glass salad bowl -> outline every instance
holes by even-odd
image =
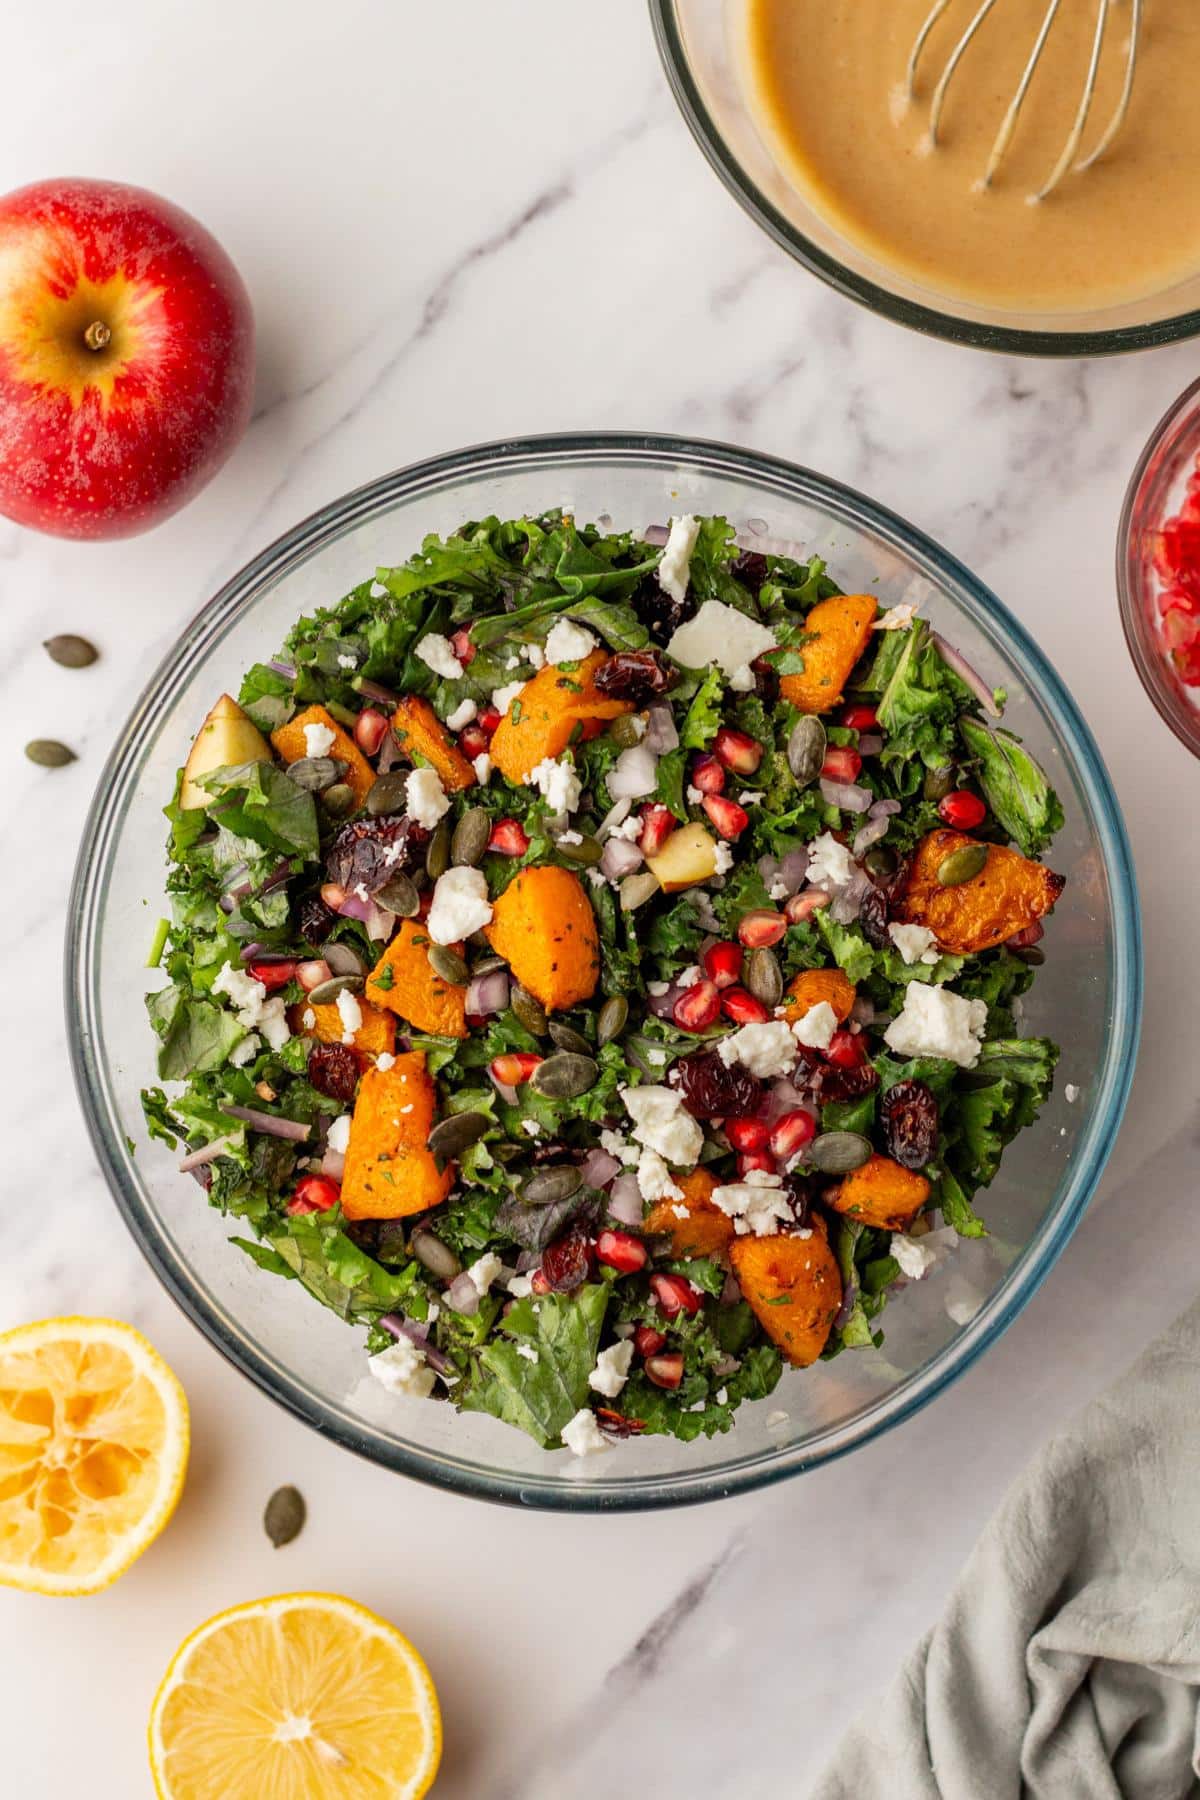
[[[850,490],[785,462],[713,443],[607,433],[503,442],[444,456],[386,476],[335,501],[270,546],[214,597],[178,640],[121,731],[92,806],[71,898],[67,986],[69,1033],[85,1115],[116,1201],[152,1267],[194,1322],[239,1369],[317,1430],[383,1465],[450,1489],[501,1502],[587,1511],[677,1505],[749,1490],[842,1455],[904,1419],[973,1362],[1031,1298],[1078,1223],[1106,1160],[1125,1104],[1139,1034],[1141,967],[1137,898],[1122,819],[1093,739],[1059,678],[1020,626],[963,566],[903,521]],[[670,1436],[626,1440],[604,1456],[581,1459],[546,1450],[490,1417],[388,1393],[367,1375],[364,1338],[290,1284],[261,1272],[227,1240],[238,1227],[210,1208],[163,1144],[147,1140],[137,1095],[153,1077],[154,1045],[142,1002],[147,925],[163,909],[165,802],[199,721],[249,664],[274,653],[295,619],[412,552],[428,531],[449,532],[466,519],[536,513],[561,504],[583,518],[639,529],[682,511],[725,514],[749,542],[773,549],[781,540],[824,556],[844,589],[876,592],[883,607],[909,600],[1009,699],[1006,720],[1048,769],[1067,813],[1051,859],[1068,884],[1045,936],[1046,964],[1026,1001],[1024,1029],[1060,1040],[1063,1074],[1037,1126],[1020,1135],[981,1202],[991,1236],[961,1246],[928,1278],[901,1291],[884,1314],[884,1345],[786,1374],[770,1399],[740,1407],[731,1433],[685,1444]],[[1061,1089],[1069,1079],[1080,1098],[1068,1106]]]

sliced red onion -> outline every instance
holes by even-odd
[[[882,735],[873,733],[860,733],[858,740],[857,747],[859,754],[864,757],[872,757],[877,755],[882,751],[884,741]]]
[[[884,798],[875,800],[869,809],[868,816],[871,820],[882,817],[889,817],[899,813],[902,809],[900,800]]]
[[[786,853],[780,864],[779,876],[787,888],[789,895],[797,892],[805,880],[810,858],[808,850],[803,848]]]
[[[731,1355],[726,1355],[721,1357],[712,1369],[712,1376],[718,1380],[724,1380],[734,1374],[741,1366],[740,1359]]]
[[[518,1103],[518,1094],[516,1088],[499,1080],[488,1071],[494,1087],[501,1098],[507,1105],[515,1107]]]
[[[518,1274],[527,1273],[539,1267],[542,1259],[540,1251],[522,1250],[518,1255],[515,1267]]]
[[[271,670],[285,679],[294,681],[297,673],[296,665],[282,660],[273,659],[266,664]]]
[[[608,791],[614,800],[624,798],[637,799],[654,793],[657,785],[657,758],[643,741],[622,751],[607,776]]]
[[[628,798],[617,801],[605,816],[597,829],[597,837],[602,843],[609,834],[625,821],[631,811],[632,803]]]
[[[644,1203],[636,1175],[632,1171],[617,1176],[608,1192],[608,1213],[612,1218],[625,1225],[640,1228],[644,1218]]]
[[[479,1309],[480,1294],[468,1271],[463,1271],[450,1283],[445,1293],[447,1304],[454,1310],[466,1316],[474,1315]]]
[[[859,1288],[857,1280],[853,1275],[845,1288],[842,1303],[833,1321],[832,1329],[836,1331],[842,1329],[848,1321],[853,1311],[858,1298]]]
[[[504,1011],[509,1004],[510,982],[507,969],[494,969],[473,978],[468,987],[465,1002],[466,1012],[474,1016],[483,1017]]]
[[[774,537],[764,533],[751,535],[743,532],[736,532],[733,541],[741,548],[766,555],[781,556],[797,562],[807,562],[810,553],[794,541]]]
[[[336,1182],[340,1185],[344,1177],[345,1163],[344,1153],[326,1149],[320,1165],[320,1173],[327,1178]]]
[[[428,1364],[438,1375],[444,1376],[456,1372],[452,1360],[428,1340],[430,1328],[427,1321],[414,1321],[397,1314],[387,1314],[380,1318],[379,1324],[396,1338],[405,1337],[421,1349]]]
[[[856,997],[852,1007],[850,1016],[856,1022],[864,1026],[869,1025],[876,1019],[876,1013],[874,1003],[868,996],[862,995]]]
[[[374,904],[365,924],[368,937],[375,942],[388,942],[395,929],[397,915]]]
[[[642,540],[650,545],[661,548],[665,546],[669,535],[669,526],[657,524],[649,524],[642,533]]]
[[[215,1140],[198,1149],[189,1152],[178,1164],[180,1172],[189,1173],[196,1171],[226,1152],[230,1142],[229,1138],[223,1137]]]
[[[307,1141],[311,1128],[302,1122],[283,1118],[254,1109],[227,1103],[219,1109],[227,1116],[241,1120],[260,1133],[296,1142]]]
[[[360,895],[352,892],[345,895],[336,909],[340,915],[365,924],[375,908],[373,900],[369,896],[365,899]]]
[[[678,984],[670,983],[662,994],[647,994],[647,1009],[660,1019],[668,1020],[672,1018],[675,1005],[684,991]]]
[[[819,784],[822,797],[827,803],[854,814],[867,812],[874,797],[868,789],[853,784],[821,779]]]
[[[800,1110],[812,1111],[809,1107],[802,1107],[800,1097],[794,1085],[788,1080],[782,1078],[773,1082],[767,1092],[761,1115],[767,1123],[772,1125],[785,1113]]]
[[[255,961],[265,963],[291,962],[294,958],[291,952],[277,950],[263,945],[255,941],[244,945],[239,954],[242,962]]]
[[[644,861],[643,852],[637,844],[621,837],[610,837],[605,844],[599,865],[601,872],[610,880],[620,880],[639,869]]]
[[[719,1296],[719,1305],[726,1306],[737,1304],[741,1300],[742,1296],[740,1287],[735,1276],[731,1273],[726,1276],[723,1287]]]
[[[649,708],[646,733],[643,740],[644,746],[657,755],[666,754],[679,746],[679,737],[670,705],[654,705]]]
[[[758,858],[757,868],[764,884],[769,890],[780,869],[779,859],[769,854],[764,854]]]
[[[584,1180],[588,1186],[599,1189],[607,1186],[621,1171],[622,1166],[619,1161],[608,1152],[598,1147],[590,1150],[582,1163],[581,1168]]]
[[[365,975],[366,966],[361,956],[348,944],[337,942],[329,942],[324,947],[324,959],[333,975]]]
[[[251,885],[247,879],[248,873],[248,866],[243,860],[226,872],[223,882],[223,892],[240,898],[248,894],[251,890]]]
[[[936,632],[930,632],[930,640],[947,666],[963,680],[988,714],[994,718],[1001,718],[1001,710],[997,705],[992,691],[977,672],[966,660],[959,651],[949,644]]]
[[[864,896],[872,884],[864,873],[856,870],[849,883],[835,895],[830,907],[830,915],[838,924],[849,924],[858,918]]]
[[[393,730],[389,730],[385,734],[379,748],[376,765],[378,773],[386,773],[391,771],[400,759],[400,747]]]
[[[399,703],[399,696],[392,690],[368,678],[356,677],[354,684],[356,691],[364,698],[394,708]]]
[[[884,818],[871,819],[859,829],[852,842],[852,854],[855,859],[860,859],[869,848],[884,838],[890,827],[890,819]]]

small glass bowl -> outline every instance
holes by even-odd
[[[592,434],[504,441],[425,461],[336,499],[269,546],[224,587],[182,633],[119,733],[87,821],[68,914],[67,1033],[86,1120],[114,1198],[153,1269],[190,1317],[240,1370],[318,1431],[378,1463],[448,1489],[506,1503],[586,1512],[673,1506],[744,1492],[843,1455],[901,1421],[975,1361],[1033,1296],[1080,1219],[1110,1151],[1130,1086],[1139,1033],[1142,965],[1136,888],[1119,807],[1092,736],[1059,678],[1020,625],[972,574],[917,530],[857,493],[780,460],[713,443],[649,435]],[[608,1454],[581,1459],[541,1449],[523,1433],[485,1415],[387,1394],[366,1372],[364,1334],[310,1299],[298,1285],[260,1271],[228,1239],[238,1231],[177,1168],[180,1153],[147,1138],[138,1091],[154,1079],[154,1043],[143,1004],[146,942],[165,903],[164,803],[198,726],[221,691],[237,692],[244,669],[276,651],[298,616],[334,601],[374,570],[409,556],[429,532],[447,533],[469,519],[537,514],[559,504],[585,519],[639,530],[679,512],[723,514],[751,541],[781,539],[824,557],[845,589],[877,593],[883,607],[909,600],[1009,697],[1006,719],[1050,772],[1067,814],[1051,860],[1068,885],[1046,930],[1047,963],[1024,1001],[1024,1032],[1054,1036],[1063,1047],[1062,1076],[1037,1125],[1017,1138],[981,1203],[991,1236],[960,1245],[949,1265],[899,1295],[884,1315],[884,1345],[784,1375],[773,1396],[740,1408],[732,1432],[710,1439],[630,1438]],[[1080,1091],[1074,1105],[1061,1092],[1068,1081]]]
[[[1163,620],[1157,601],[1166,584],[1155,563],[1162,526],[1176,514],[1184,498],[1187,481],[1200,465],[1200,384],[1198,380],[1179,397],[1155,428],[1135,468],[1125,495],[1117,537],[1117,582],[1122,624],[1133,662],[1147,694],[1163,719],[1193,754],[1200,757],[1200,687],[1185,686],[1173,664],[1162,634]]]

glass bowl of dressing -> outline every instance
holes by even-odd
[[[922,51],[913,103],[905,98],[906,65],[931,0],[649,0],[653,27],[672,91],[694,136],[725,186],[779,245],[838,291],[898,323],[956,342],[1008,353],[1083,356],[1140,349],[1194,336],[1200,329],[1200,124],[1188,72],[1200,65],[1200,11],[1188,0],[1147,0],[1128,113],[1107,154],[1082,173],[1072,168],[1044,200],[1031,200],[1059,159],[1088,76],[1097,16],[1093,0],[1068,0],[1056,16],[1003,162],[989,186],[983,183],[989,152],[1045,15],[1045,0],[999,0],[962,58],[947,93],[937,150],[929,147],[929,104],[936,82],[977,7],[976,0],[949,0]],[[1130,0],[1114,0],[1098,66],[1095,98],[1078,155],[1087,158],[1119,104],[1129,42]]]

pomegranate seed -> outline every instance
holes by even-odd
[[[669,1317],[675,1317],[682,1311],[693,1317],[701,1309],[703,1297],[685,1278],[674,1274],[657,1272],[649,1278],[649,1285],[660,1308]]]
[[[748,948],[762,948],[772,946],[781,941],[787,931],[787,920],[781,913],[760,908],[744,915],[738,926],[738,937],[741,943]]]
[[[512,818],[506,818],[497,822],[492,829],[487,848],[492,852],[515,857],[523,856],[529,848],[530,840],[520,822]]]
[[[945,795],[938,804],[938,815],[948,825],[959,830],[971,831],[982,822],[986,814],[986,806],[978,796],[968,790],[959,789]]]
[[[637,1354],[644,1359],[655,1354],[662,1349],[667,1340],[665,1334],[645,1325],[638,1325],[634,1331],[633,1340]]]
[[[802,893],[790,897],[785,904],[784,913],[789,924],[799,924],[808,919],[814,911],[829,904],[831,897],[828,891],[817,888],[811,888]]]
[[[684,1368],[684,1359],[681,1353],[667,1353],[646,1358],[645,1371],[647,1377],[654,1385],[667,1390],[677,1389],[681,1384]]]
[[[1177,519],[1168,521],[1161,530],[1154,558],[1156,570],[1165,579],[1177,578],[1184,581],[1200,561],[1200,523]]]
[[[520,1052],[509,1052],[496,1057],[490,1065],[490,1073],[493,1080],[502,1085],[515,1088],[528,1081],[533,1072],[544,1059],[534,1053]]]
[[[320,890],[320,898],[331,911],[339,912],[347,897],[344,889],[336,883],[324,883]]]
[[[721,727],[716,734],[713,745],[713,751],[718,760],[727,768],[743,775],[750,775],[757,771],[764,753],[763,745],[747,734],[728,727]]]
[[[251,962],[248,966],[248,972],[252,978],[260,982],[270,992],[284,988],[297,972],[297,965],[293,960],[284,962]]]
[[[488,707],[479,716],[477,722],[481,729],[491,737],[502,721],[502,716],[496,708]]]
[[[743,959],[743,952],[740,946],[728,941],[722,941],[713,945],[704,953],[703,960],[706,973],[718,988],[726,988],[737,982],[740,977]]]
[[[861,1068],[868,1059],[860,1036],[842,1028],[834,1032],[829,1046],[825,1053],[828,1060],[836,1066],[847,1069]]]
[[[1044,928],[1040,921],[1036,921],[1007,939],[1008,947],[1029,947],[1039,942],[1044,936]]]
[[[858,752],[849,748],[832,746],[827,749],[820,776],[826,780],[841,783],[853,783],[862,769],[862,758]]]
[[[760,1150],[766,1146],[770,1133],[766,1122],[757,1118],[735,1118],[726,1120],[725,1133],[732,1147],[739,1152],[750,1152]]]
[[[287,1203],[286,1210],[292,1216],[327,1211],[337,1205],[340,1199],[340,1187],[327,1177],[319,1175],[307,1175],[297,1183],[291,1200]]]
[[[701,979],[683,991],[673,1007],[673,1020],[680,1029],[692,1032],[703,1032],[716,1022],[720,1015],[721,1005],[720,991],[712,980]]]
[[[739,1025],[767,1022],[772,1016],[765,1004],[743,987],[735,986],[724,990],[720,997],[721,1009],[730,1020]]]
[[[367,709],[359,715],[354,728],[354,739],[359,748],[369,757],[377,754],[389,729],[389,720],[385,715],[374,709]]]
[[[691,784],[705,795],[718,795],[722,793],[725,783],[725,770],[716,757],[710,754],[702,754],[695,759],[691,772]]]
[[[642,830],[638,843],[645,856],[656,854],[676,828],[677,822],[673,813],[665,806],[653,804],[641,808]]]
[[[708,817],[722,837],[728,840],[736,839],[750,823],[749,814],[738,804],[718,794],[706,794],[702,804]]]
[[[551,1291],[550,1281],[540,1267],[531,1274],[531,1292],[542,1297]]]
[[[456,631],[451,638],[454,653],[464,668],[472,662],[477,652],[471,640],[469,629],[464,627]]]
[[[486,731],[477,723],[471,723],[464,727],[457,738],[462,755],[473,761],[477,756],[488,752],[491,739]]]
[[[844,707],[839,716],[839,722],[841,726],[859,731],[873,732],[878,724],[878,716],[876,708],[868,704],[851,704]]]
[[[785,1113],[777,1120],[770,1133],[770,1148],[775,1157],[786,1161],[813,1139],[817,1130],[814,1118],[805,1110],[796,1110]]]
[[[332,972],[328,963],[323,960],[313,960],[299,963],[296,969],[297,980],[306,993],[332,978]]]
[[[648,1259],[648,1254],[644,1243],[630,1232],[606,1229],[599,1234],[596,1243],[596,1253],[599,1261],[624,1273],[633,1273],[644,1267]]]
[[[774,1156],[766,1149],[746,1152],[739,1155],[737,1161],[738,1176],[744,1179],[750,1172],[762,1170],[774,1173],[776,1165]]]

